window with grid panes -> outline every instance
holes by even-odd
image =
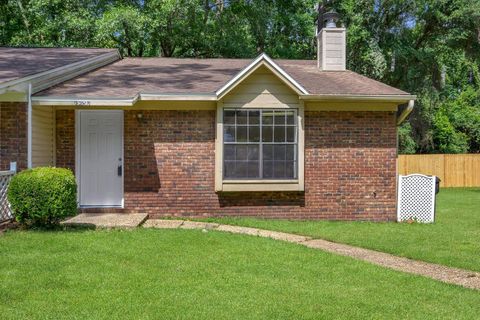
[[[246,180],[293,180],[297,179],[297,166],[298,140],[297,110],[291,109],[250,109],[246,110],[232,109],[225,109],[223,115],[223,141],[224,145],[223,152],[223,164],[224,180],[248,179]]]

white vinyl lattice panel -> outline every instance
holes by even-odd
[[[12,213],[10,209],[10,206],[7,200],[7,192],[9,183],[11,178],[16,173],[13,171],[0,171],[0,222],[7,220],[12,218]]]
[[[398,201],[397,208],[397,221],[414,220],[418,222],[429,223],[434,222],[435,206],[435,190],[436,176],[427,176],[419,174],[413,174],[405,176],[399,175]]]

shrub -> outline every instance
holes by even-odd
[[[77,210],[77,188],[75,178],[71,171],[67,169],[46,167],[39,167],[32,169],[26,170],[19,173],[13,177],[10,183],[7,196],[11,206],[14,216],[18,222],[27,225],[34,226],[50,226],[56,224],[65,217],[75,215]]]

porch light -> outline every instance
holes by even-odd
[[[138,123],[143,124],[145,123],[145,119],[143,113],[139,112],[135,115],[135,119],[136,118]]]

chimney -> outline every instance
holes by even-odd
[[[319,7],[319,16],[317,24],[317,65],[320,70],[325,71],[342,71],[346,70],[346,29],[342,27],[337,27],[339,15],[333,10],[323,14],[323,7]]]

